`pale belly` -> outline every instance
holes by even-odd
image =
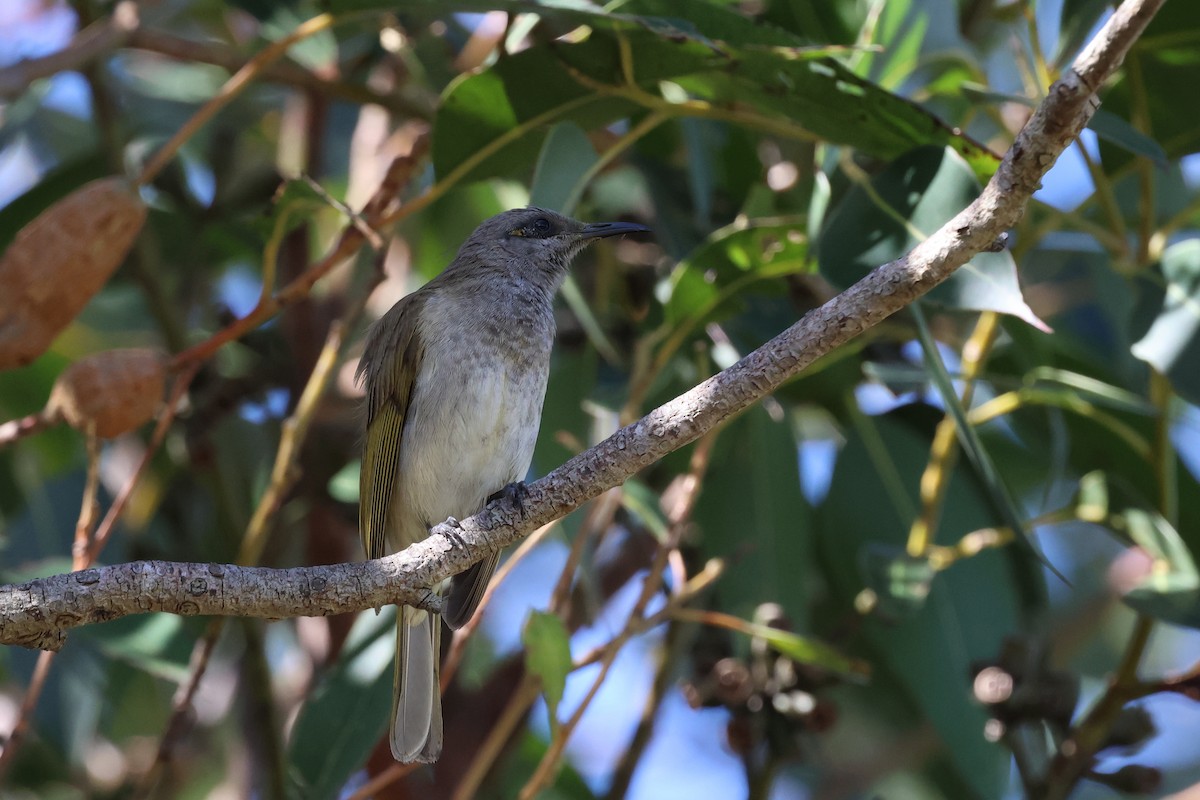
[[[524,478],[532,461],[548,374],[548,368],[505,369],[497,367],[497,358],[484,358],[477,350],[466,359],[426,358],[411,406],[401,446],[399,475],[393,504],[393,521],[387,541],[393,551],[426,536],[428,527],[449,517],[464,518],[480,510],[488,497],[507,485]],[[430,386],[442,387],[441,391],[421,391]]]

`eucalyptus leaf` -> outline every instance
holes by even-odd
[[[300,795],[315,800],[338,797],[353,772],[360,768],[385,731],[390,714],[394,652],[394,615],[390,611],[384,615],[360,614],[343,649],[342,657],[308,697],[292,729],[288,749],[289,776],[299,785]]]
[[[820,238],[817,251],[821,274],[840,287],[847,287],[877,266],[900,257],[955,216],[979,194],[980,188],[969,166],[949,148],[920,147],[899,158],[866,184],[856,184],[830,213]],[[949,308],[998,312],[1013,315],[1042,330],[1047,329],[1025,302],[1018,280],[1016,266],[1009,252],[979,254],[929,294],[929,300]]]
[[[1133,354],[1167,376],[1176,390],[1192,403],[1200,402],[1200,239],[1192,239],[1171,246],[1165,251],[1157,273],[1153,276],[1162,280],[1144,279],[1140,282],[1145,296],[1139,307],[1155,316],[1147,328],[1142,320],[1135,318],[1135,325],[1146,331],[1132,347]]]
[[[595,149],[582,129],[574,123],[562,122],[550,129],[536,163],[530,190],[530,204],[569,214],[577,201],[582,189],[581,181],[598,159]]]

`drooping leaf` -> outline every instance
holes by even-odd
[[[1104,94],[1104,109],[1120,119],[1132,119],[1136,108],[1146,117],[1147,130],[1152,131],[1154,140],[1161,144],[1167,158],[1176,159],[1200,149],[1200,104],[1178,101],[1194,93],[1197,70],[1200,65],[1200,16],[1192,3],[1166,3],[1158,11],[1125,59],[1126,68],[1119,72],[1113,84]],[[1110,175],[1131,161],[1130,151],[1123,146],[1115,147],[1101,140],[1101,159]]]
[[[978,195],[980,188],[967,164],[948,148],[921,147],[901,157],[865,185],[856,185],[830,213],[817,247],[821,273],[839,287],[849,286],[875,267],[899,257],[962,210]],[[932,301],[951,308],[994,311],[1014,315],[1039,328],[1046,328],[1023,300],[1014,261],[1008,252],[979,254],[928,295]]]
[[[1193,403],[1200,402],[1200,240],[1193,239],[1173,245],[1165,251],[1157,274],[1153,276],[1162,282],[1148,278],[1140,281],[1144,296],[1140,306],[1146,313],[1138,316],[1153,314],[1153,320],[1146,328],[1143,321],[1135,316],[1135,326],[1146,330],[1132,348],[1133,354],[1169,378],[1175,390]]]
[[[1158,166],[1165,169],[1167,165],[1167,157],[1161,145],[1153,138],[1139,131],[1123,118],[1102,109],[1097,111],[1088,125],[1101,139],[1124,149],[1130,153],[1150,159]]]

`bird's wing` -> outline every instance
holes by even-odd
[[[423,358],[424,349],[418,328],[419,313],[425,294],[418,292],[404,297],[376,323],[369,335],[358,372],[366,391],[367,417],[366,437],[360,477],[360,534],[367,559],[379,558],[387,554],[386,538],[390,507],[394,499],[399,469],[402,438],[414,387]]]

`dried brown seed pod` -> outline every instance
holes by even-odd
[[[0,343],[0,369],[24,365],[43,353],[123,261],[146,220],[147,209],[134,188],[123,178],[110,177],[88,183],[49,207],[18,232],[0,260]]]
[[[80,359],[65,370],[55,383],[46,407],[46,415],[65,421],[73,427],[86,432],[93,422],[98,437],[111,438],[133,429],[153,418],[162,402],[165,383],[167,359],[162,352],[151,349],[122,349],[101,352]]]

